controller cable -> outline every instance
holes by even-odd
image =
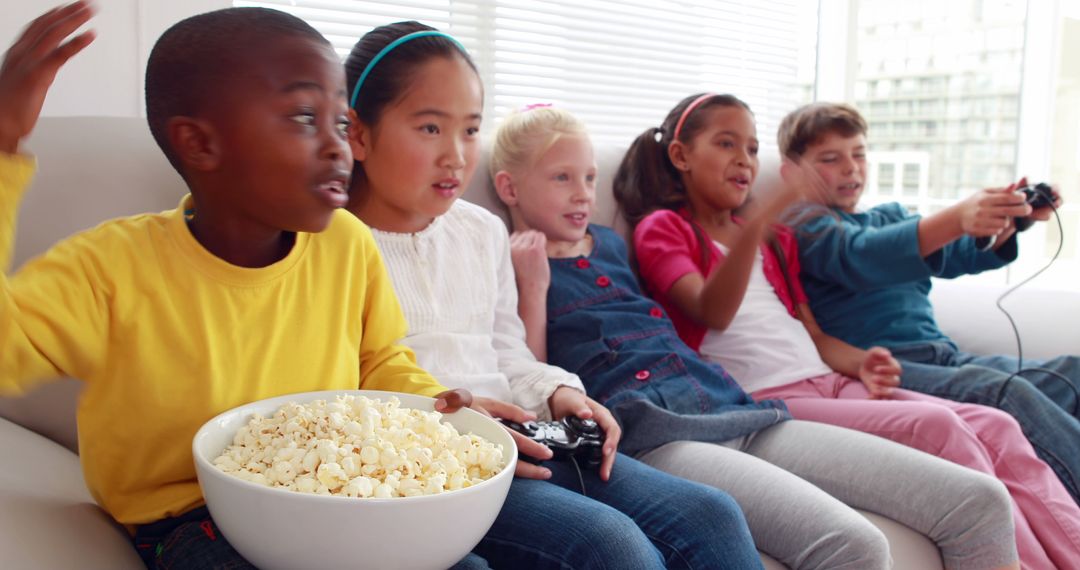
[[[1011,374],[1001,385],[995,407],[1001,408],[1008,386],[1013,379],[1026,373],[1039,372],[1060,380],[1074,393],[1074,398],[1072,415],[1077,416],[1080,404],[1080,393],[1070,379],[1056,371],[1048,369],[1035,367],[1023,369],[1023,352],[1021,339],[1018,328],[1012,316],[1001,303],[1004,299],[1022,286],[1030,282],[1049,268],[1058,258],[1063,248],[1064,234],[1062,223],[1056,207],[1051,203],[1051,208],[1056,219],[1059,231],[1059,243],[1055,252],[1047,264],[1019,283],[1011,287],[1000,295],[996,302],[996,306],[1007,318],[1012,328],[1016,341],[1018,358],[1017,371]]]
[[[573,464],[577,473],[581,487],[582,494],[584,497],[588,497],[586,490],[586,486],[583,477],[582,471],[575,457],[571,456],[569,458]]]

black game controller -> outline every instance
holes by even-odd
[[[575,416],[566,416],[562,420],[550,422],[535,422],[531,421],[520,424],[504,419],[497,419],[505,426],[524,435],[529,438],[548,447],[553,453],[552,460],[566,460],[572,458],[582,461],[586,467],[595,468],[599,466],[603,457],[602,448],[604,440],[603,432],[595,421],[590,419],[582,419]],[[539,462],[533,458],[524,455],[520,456],[527,461]]]
[[[1054,202],[1054,194],[1051,186],[1043,181],[1034,185],[1030,185],[1017,189],[1025,194],[1025,202],[1031,206],[1033,210],[1052,206]],[[996,243],[996,236],[990,236],[988,237],[980,237],[975,239],[975,244],[978,249],[982,251],[987,251]],[[1014,223],[1018,232],[1025,231],[1033,225],[1035,221],[1028,217],[1018,217],[1014,219]]]

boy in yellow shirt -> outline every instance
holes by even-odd
[[[327,41],[303,21],[272,9],[237,8],[191,17],[166,30],[153,49],[146,70],[147,117],[153,136],[192,191],[175,210],[110,221],[65,240],[9,278],[0,274],[0,395],[16,395],[51,377],[73,376],[86,382],[77,413],[81,459],[88,488],[103,508],[132,531],[147,565],[246,564],[212,527],[195,476],[190,441],[200,425],[218,413],[250,401],[301,391],[363,388],[408,392],[438,397],[437,408],[449,412],[472,402],[467,391],[449,391],[416,365],[412,352],[397,343],[407,328],[369,229],[341,208],[345,203],[352,158],[345,137],[348,110],[343,67]],[[8,52],[0,69],[0,266],[9,265],[18,200],[35,170],[32,158],[19,154],[19,143],[35,125],[46,93],[60,66],[93,40],[92,31],[62,42],[91,17],[92,9],[82,1],[48,12],[30,24]],[[176,540],[184,532],[194,532],[200,541]],[[163,543],[187,545],[160,552]]]

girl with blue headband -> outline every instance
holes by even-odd
[[[614,568],[755,568],[761,565],[738,505],[724,492],[663,473],[616,452],[621,430],[607,409],[587,397],[578,376],[536,361],[526,344],[524,327],[517,313],[517,295],[506,227],[488,211],[458,199],[472,176],[479,157],[483,90],[475,66],[462,46],[450,37],[413,21],[379,27],[358,41],[345,65],[352,104],[349,139],[355,160],[348,209],[371,227],[410,327],[403,342],[415,351],[418,362],[448,387],[469,387],[477,397],[476,403],[492,415],[515,422],[572,416],[595,421],[605,434],[599,470],[550,459],[549,449],[515,433],[520,453],[541,463],[520,462],[503,510],[466,564],[513,568],[609,567]]]

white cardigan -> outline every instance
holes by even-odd
[[[546,401],[558,386],[567,385],[585,392],[577,375],[537,361],[525,343],[525,328],[517,312],[518,299],[506,225],[485,209],[458,199],[447,213],[435,219],[428,227],[412,235],[373,230],[408,324],[408,333],[403,342],[415,352],[419,364],[447,387],[468,389],[475,395],[510,401],[537,414],[542,420],[551,418]]]

